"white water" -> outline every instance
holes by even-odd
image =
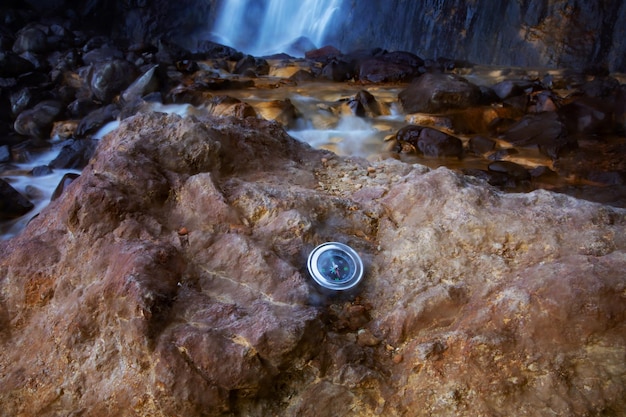
[[[58,155],[60,148],[54,146],[50,149],[37,154],[31,153],[29,161],[15,164],[15,169],[7,170],[0,174],[3,180],[7,181],[15,190],[19,192],[34,204],[34,208],[26,214],[14,220],[0,222],[0,239],[7,239],[17,234],[26,226],[29,221],[48,205],[53,192],[63,177],[67,173],[81,173],[77,170],[55,169],[49,175],[34,177],[28,174],[35,167],[48,165]]]
[[[265,2],[257,0],[231,0],[223,2],[213,29],[212,37],[216,41],[252,55],[261,56],[282,52],[286,52],[296,56],[302,56],[307,49],[324,46],[325,35],[339,16],[340,9],[345,0],[269,0]],[[300,42],[299,47],[293,44],[300,38],[305,38],[310,42]]]

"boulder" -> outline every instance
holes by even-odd
[[[50,138],[50,133],[54,123],[63,113],[64,107],[61,102],[54,100],[46,100],[39,103],[32,108],[24,111],[18,115],[14,123],[14,130],[21,135],[42,139],[46,139]]]
[[[63,145],[58,154],[50,163],[50,167],[57,169],[74,169],[79,170],[85,167],[94,153],[99,141],[95,139],[69,139],[63,143]]]
[[[12,187],[9,183],[2,179],[0,179],[0,220],[5,220],[17,218],[27,213],[35,206],[25,197]]]
[[[409,125],[399,130],[396,135],[396,140],[410,144],[417,152],[429,157],[455,157],[460,158],[463,154],[463,144],[461,140],[439,130],[428,127]]]
[[[372,57],[362,60],[358,65],[357,73],[360,81],[367,81],[375,83],[384,82],[409,82],[421,74],[423,70],[424,61],[418,56],[408,52],[400,51],[396,51]]]
[[[12,49],[14,53],[20,54],[27,52],[41,53],[47,51],[48,49],[47,35],[43,28],[36,25],[28,25],[20,30],[17,34],[15,42]]]
[[[426,73],[420,77],[399,93],[398,98],[406,113],[433,113],[442,112],[453,109],[464,108],[479,104],[481,100],[481,92],[479,88],[462,77],[452,74]]]
[[[433,170],[392,160],[374,162],[317,151],[289,137],[277,123],[254,118],[203,118],[147,113],[125,119],[118,130],[105,137],[89,165],[70,187],[14,238],[0,243],[0,400],[5,415],[57,416],[82,410],[91,415],[267,416],[480,415],[620,415],[626,411],[626,314],[623,306],[626,283],[626,211],[544,191],[505,195],[475,179],[442,168]],[[323,294],[312,285],[305,268],[308,251],[326,240],[348,243],[362,256],[367,273],[356,294]]]
[[[502,139],[510,143],[514,146],[536,148],[552,158],[556,158],[564,152],[575,148],[577,143],[575,138],[569,135],[564,123],[556,112],[544,112],[536,114],[529,114],[523,117],[517,122],[507,128],[501,135]]]
[[[134,81],[137,75],[135,66],[127,61],[118,59],[97,63],[92,68],[89,75],[89,84],[94,97],[99,100],[106,103],[110,102],[114,97],[120,93]]]

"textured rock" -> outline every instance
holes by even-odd
[[[288,416],[515,415],[620,415],[626,411],[626,313],[624,307],[626,256],[626,211],[542,191],[525,194],[501,194],[485,184],[442,168],[433,170],[392,160],[374,163],[316,151],[288,137],[277,123],[248,118],[197,119],[146,113],[124,120],[118,130],[105,138],[83,173],[17,237],[0,243],[0,400],[5,415],[53,416],[82,411],[84,415]],[[329,239],[350,243],[363,257],[367,272],[358,296],[328,297],[311,288],[304,267],[308,250]]]

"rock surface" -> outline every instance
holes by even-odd
[[[197,118],[149,113],[125,119],[117,131],[105,137],[85,171],[16,238],[0,243],[0,401],[4,415],[236,416],[511,415],[620,415],[626,412],[626,276],[626,211],[543,191],[504,195],[478,181],[442,168],[434,170],[389,160],[373,163],[316,151],[288,137],[277,123],[250,118]],[[363,256],[367,274],[358,294],[331,297],[312,288],[304,267],[309,249],[329,239],[349,243]]]

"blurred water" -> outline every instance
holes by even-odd
[[[302,0],[298,1],[286,0],[230,0],[222,3],[212,35],[214,41],[225,44],[252,55],[259,56],[270,55],[275,53],[286,52],[295,56],[302,56],[305,50],[323,46],[326,33],[338,16],[343,0]],[[300,46],[294,45],[300,42]]]

